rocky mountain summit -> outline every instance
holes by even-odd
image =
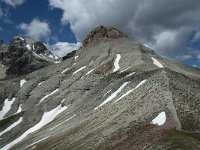
[[[14,76],[11,78],[1,78],[0,83],[0,150],[24,150],[28,149],[43,150],[58,150],[62,149],[71,150],[128,150],[132,149],[137,150],[143,149],[150,150],[161,150],[175,149],[184,150],[188,149],[195,150],[200,150],[200,97],[199,93],[200,87],[200,70],[187,66],[173,62],[160,56],[152,50],[135,41],[130,40],[125,34],[113,28],[100,26],[94,29],[86,38],[83,43],[83,47],[69,55],[65,60],[57,64],[53,63],[43,68],[38,68],[34,71],[21,76]],[[23,50],[26,45],[19,39],[19,48]],[[16,44],[13,42],[10,52],[12,53]],[[23,55],[17,54],[11,54],[18,57]],[[30,47],[34,48],[30,41]],[[0,68],[2,73],[4,68]]]
[[[117,29],[112,27],[99,26],[97,27],[91,31],[88,35],[84,40],[83,42],[83,46],[85,46],[85,47],[90,45],[94,45],[100,42],[106,42],[110,40],[121,38],[128,38],[128,36],[122,32],[118,30]]]
[[[7,67],[6,71],[6,75],[10,76],[17,75],[23,75],[34,71],[42,68],[46,66],[50,65],[54,63],[60,62],[60,59],[49,51],[43,43],[36,41],[31,40],[29,39],[25,39],[19,36],[17,36],[12,39],[10,44],[9,45],[5,45],[2,40],[0,47],[0,62],[6,67]]]

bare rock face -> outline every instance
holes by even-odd
[[[83,46],[92,45],[94,45],[99,42],[108,41],[113,39],[124,38],[128,38],[128,36],[122,32],[112,27],[99,26],[97,27],[93,30],[90,33],[84,40],[83,42]]]
[[[6,47],[1,46],[0,60],[2,63],[4,65],[8,67],[6,74],[9,76],[17,76],[27,74],[34,71],[42,68],[51,64],[53,63],[47,60],[49,59],[44,59],[40,56],[47,55],[45,56],[52,55],[53,58],[53,56],[51,52],[40,42],[34,42],[35,46],[30,45],[26,40],[19,36],[15,36],[11,41],[11,43]]]
[[[71,52],[62,57],[63,61],[70,58],[74,57],[77,51],[78,50],[75,50]]]

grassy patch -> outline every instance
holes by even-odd
[[[170,145],[170,149],[188,150],[190,149],[191,150],[199,150],[200,148],[199,132],[198,134],[191,133],[193,134],[184,132],[183,131],[171,130],[167,135],[167,136],[164,140],[163,142],[165,143],[164,146],[167,143],[171,143]],[[167,147],[166,149],[168,149]]]

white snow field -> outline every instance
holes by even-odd
[[[122,84],[118,90],[113,93],[102,103],[97,107],[93,110],[95,110],[107,103],[116,97],[118,93],[120,93],[122,90],[129,82],[126,82]]]
[[[27,81],[24,79],[23,78],[20,82],[20,87],[22,87]]]
[[[17,98],[11,98],[13,99],[9,101],[9,99],[7,99],[4,101],[4,105],[1,111],[0,112],[0,120],[4,118],[4,117],[9,111],[10,110],[13,103],[16,99]]]
[[[119,70],[120,66],[119,67],[119,62],[121,58],[121,55],[120,54],[116,54],[116,58],[114,62],[114,68],[113,72],[115,72]]]
[[[86,66],[84,66],[74,72],[73,75],[77,74],[77,73],[86,68]]]
[[[55,108],[48,112],[44,112],[44,113],[39,123],[37,123],[37,124],[26,131],[20,136],[10,143],[6,145],[2,148],[0,149],[3,150],[7,150],[9,149],[14,145],[20,142],[29,135],[29,134],[34,132],[40,129],[52,121],[61,113],[67,109],[69,107],[64,106],[66,107],[62,107],[61,104],[59,105]]]
[[[52,95],[59,91],[59,89],[57,89],[55,90],[49,94],[43,97],[40,101],[36,106],[38,105],[47,98]]]
[[[154,65],[158,66],[160,68],[164,68],[164,66],[156,59],[152,57],[151,57],[153,61]]]
[[[166,121],[166,114],[163,110],[163,112],[159,113],[159,115],[155,118],[152,120],[152,124],[160,126],[164,124]]]
[[[141,81],[135,88],[134,88],[130,90],[124,94],[118,99],[114,102],[117,102],[122,99],[126,96],[132,92],[136,89],[140,87],[140,86],[146,82],[146,80]]]

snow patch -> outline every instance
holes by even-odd
[[[95,61],[91,61],[89,64],[89,67],[93,62]]]
[[[30,44],[27,44],[26,47],[28,50],[31,50],[31,48]]]
[[[24,38],[20,37],[19,38],[24,41]]]
[[[50,129],[50,131],[60,126],[66,122],[67,122],[76,116],[77,115],[73,115],[73,116],[64,121],[60,123],[54,127]]]
[[[55,61],[55,64],[61,63],[63,61]]]
[[[49,57],[54,59],[58,59],[58,56],[51,54],[50,53]]]
[[[16,113],[14,114],[17,114],[21,112],[22,111],[22,107],[21,109],[22,105],[21,103]]]
[[[82,67],[73,73],[73,75],[77,74],[77,73],[86,68],[86,66],[84,66]]]
[[[79,59],[79,56],[75,56],[75,61],[76,61],[78,57]]]
[[[34,51],[35,49],[35,47],[33,43],[32,48]]]
[[[129,67],[125,69],[121,71],[119,72],[122,73],[128,70],[130,67]]]
[[[114,102],[117,102],[132,92],[136,89],[140,87],[140,86],[146,82],[146,80],[141,81],[135,88],[134,88],[130,90],[124,94],[117,100]]]
[[[126,82],[122,84],[118,90],[113,93],[102,103],[97,107],[93,110],[95,110],[107,103],[116,97],[118,93],[120,93],[122,90],[129,82]]]
[[[54,57],[51,53],[49,56],[49,57],[54,59]]]
[[[105,96],[113,90],[110,90],[103,95]]]
[[[39,83],[38,86],[39,86],[45,82],[46,81],[43,81]]]
[[[15,122],[11,125],[1,132],[0,131],[0,136],[9,131],[15,127],[22,122],[22,118],[21,116],[19,120]]]
[[[27,81],[24,79],[23,78],[20,82],[20,87],[22,87]]]
[[[157,117],[153,119],[151,123],[155,125],[161,126],[162,125],[166,122],[166,113],[164,111],[160,113]]]
[[[62,107],[61,104],[59,105],[55,108],[52,110],[48,112],[44,112],[44,113],[39,123],[37,123],[37,124],[26,131],[20,136],[16,139],[10,143],[6,145],[2,148],[0,149],[4,150],[8,150],[9,149],[14,145],[20,142],[29,135],[29,134],[34,132],[40,129],[52,121],[61,113],[67,109],[67,107]]]
[[[4,105],[1,111],[0,112],[0,120],[4,118],[4,116],[8,113],[11,108],[12,105],[16,99],[17,98],[11,98],[13,99],[9,101],[9,99],[7,99],[4,101]]]
[[[32,146],[45,140],[51,136],[47,136],[47,137],[41,139],[25,147],[27,148]]]
[[[120,54],[116,54],[116,58],[114,64],[114,68],[113,72],[117,72],[115,71],[119,70],[120,66],[119,67],[119,62],[121,58],[121,55]]]
[[[134,72],[131,73],[125,76],[127,77],[131,76],[136,73]]]
[[[93,69],[90,70],[90,71],[85,74],[88,75],[95,70]]]
[[[151,57],[153,61],[154,62],[152,63],[160,68],[164,68],[164,66],[156,59],[152,57]]]
[[[66,68],[66,69],[61,72],[64,73],[70,68]]]
[[[57,89],[55,90],[49,94],[43,97],[40,101],[36,106],[38,105],[47,98],[52,95],[59,91],[59,89]]]
[[[41,58],[39,59],[44,59],[42,57],[33,51],[32,51],[35,56]]]

